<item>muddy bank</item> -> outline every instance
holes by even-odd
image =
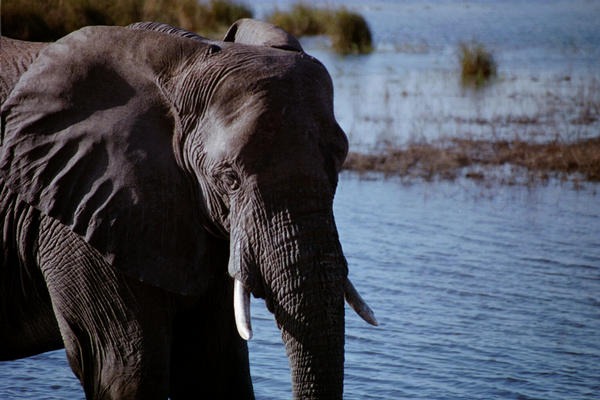
[[[426,142],[413,142],[400,147],[389,146],[378,153],[368,154],[350,151],[343,168],[363,174],[375,172],[381,173],[386,177],[399,177],[405,180],[419,179],[428,181],[437,180],[452,180],[460,177],[464,177],[483,182],[491,180],[506,184],[545,182],[553,176],[565,180],[600,182],[600,137],[571,143],[552,142],[546,143],[532,143],[520,140],[504,141],[494,141],[452,138]]]

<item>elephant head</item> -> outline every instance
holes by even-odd
[[[334,119],[332,82],[322,63],[304,53],[298,41],[277,27],[256,21],[242,19],[231,28],[223,42],[215,42],[163,24],[138,24],[131,27],[86,27],[46,47],[17,85],[2,108],[2,147],[0,176],[22,199],[66,225],[96,248],[111,265],[138,279],[173,292],[192,295],[202,293],[215,275],[227,272],[235,279],[235,317],[241,337],[250,338],[249,293],[264,299],[280,327],[291,367],[294,395],[298,398],[341,398],[343,387],[344,339],[344,297],[367,322],[377,322],[347,278],[347,266],[338,237],[332,209],[338,174],[347,152],[347,137]],[[230,240],[229,266],[218,263],[211,243],[216,238]]]

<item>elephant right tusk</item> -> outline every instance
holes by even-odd
[[[251,318],[250,309],[250,294],[239,280],[235,278],[234,283],[234,291],[233,295],[235,323],[239,334],[246,341],[252,338]]]
[[[370,307],[366,303],[359,294],[349,279],[346,279],[344,286],[344,295],[347,302],[360,317],[368,323],[377,327],[379,324],[375,317],[374,313]]]

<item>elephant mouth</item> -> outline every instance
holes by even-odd
[[[233,296],[235,321],[238,332],[241,338],[245,340],[250,340],[253,335],[251,323],[250,293],[239,279],[235,279]],[[374,312],[362,298],[350,280],[347,277],[344,283],[344,297],[346,301],[355,312],[366,322],[377,327],[379,323],[375,317]]]

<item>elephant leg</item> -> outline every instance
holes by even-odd
[[[4,264],[0,258],[0,292],[3,296],[0,300],[0,360],[12,360],[62,348],[63,344],[47,290],[39,269],[31,268],[26,272],[21,270],[25,267],[16,262]]]
[[[191,299],[185,299],[175,319],[171,363],[171,387],[170,396],[173,400],[187,398],[193,393],[199,398],[222,399],[255,399],[250,374],[247,343],[238,334],[233,315],[233,280],[225,273],[218,273],[204,295]],[[223,252],[214,251],[225,255],[223,262],[227,262],[228,243],[224,243]],[[215,243],[210,248],[218,249],[219,244]],[[216,266],[221,264],[215,260]],[[226,269],[226,264],[221,267]]]
[[[2,295],[0,299],[0,360],[10,360],[25,357],[64,347],[53,311],[44,279],[35,260],[35,246],[38,230],[39,212],[19,200],[16,195],[9,191],[0,179],[0,291]]]
[[[41,223],[39,247],[40,266],[46,282],[71,367],[82,383],[87,398],[100,399],[166,399],[168,395],[171,319],[170,301],[167,295],[160,290],[127,277],[109,266],[94,249],[63,225],[51,218],[44,218]]]
[[[201,306],[194,307],[185,312],[179,313],[175,319],[171,363],[171,386],[170,397],[174,399],[188,398],[192,392],[202,398],[254,399],[253,389],[250,375],[247,344],[239,335],[233,319],[233,311],[229,304],[233,303],[232,284],[228,285],[217,293],[210,294],[200,300]]]

